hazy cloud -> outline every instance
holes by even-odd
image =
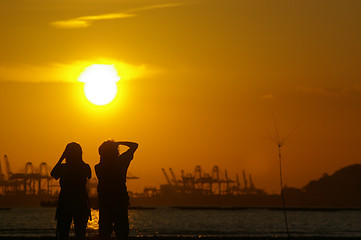
[[[107,64],[115,66],[122,81],[126,81],[143,77],[159,73],[162,70],[144,65],[135,65],[112,59],[96,59],[98,60],[80,61],[76,61],[68,63],[54,63],[38,66],[40,65],[18,65],[10,67],[0,67],[0,82],[7,82],[11,81],[24,82],[76,82],[79,75],[87,67],[93,64]]]
[[[353,88],[349,90],[348,93],[350,96],[354,96],[361,97],[361,85],[357,84],[359,85],[355,85],[352,87]]]
[[[83,28],[88,27],[95,21],[102,20],[117,19],[124,18],[128,18],[136,16],[135,14],[117,13],[110,13],[112,14],[107,14],[91,16],[85,16],[67,20],[61,21],[55,21],[50,24],[53,26],[59,28]]]
[[[330,89],[322,87],[312,87],[304,86],[300,86],[296,88],[298,89],[298,90],[303,92],[312,94],[319,95],[335,97],[340,97],[343,93],[342,91],[334,89]]]
[[[275,97],[275,95],[271,94],[265,94],[267,95],[263,95],[262,98],[265,99],[274,99]]]
[[[105,20],[109,20],[127,18],[131,18],[137,16],[137,12],[147,11],[155,9],[174,7],[184,5],[184,3],[171,3],[167,4],[164,4],[154,5],[138,8],[132,9],[122,12],[113,13],[97,15],[89,16],[83,16],[66,20],[54,21],[49,24],[57,28],[85,28],[90,26],[96,21]]]
[[[321,87],[315,87],[301,86],[297,87],[298,90],[309,94],[324,96],[337,98],[344,97],[361,97],[361,85],[354,85],[350,87],[343,89],[333,89]]]

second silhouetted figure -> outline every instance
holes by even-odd
[[[134,154],[138,147],[138,144],[133,142],[116,142],[112,140],[108,140],[101,144],[99,148],[100,163],[95,166],[95,170],[98,180],[98,189],[97,187],[99,204],[99,233],[100,239],[105,240],[110,239],[112,231],[114,229],[117,240],[124,239],[128,239],[129,231],[128,212],[129,198],[126,185],[126,177],[128,168],[130,163],[133,158]],[[123,145],[129,147],[129,149],[123,153],[119,154],[118,145]]]

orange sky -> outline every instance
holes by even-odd
[[[43,160],[53,167],[68,142],[77,141],[83,146],[84,160],[92,166],[98,162],[97,147],[106,139],[137,141],[140,145],[129,171],[141,179],[129,182],[130,190],[141,191],[144,186],[155,186],[166,182],[160,169],[172,167],[179,178],[181,169],[191,173],[197,164],[202,166],[205,172],[211,172],[213,165],[218,165],[233,178],[244,169],[252,175],[256,186],[270,192],[279,192],[277,148],[268,138],[275,134],[272,114],[277,120],[280,133],[285,136],[298,126],[284,148],[284,182],[290,186],[300,187],[326,172],[330,174],[343,166],[361,162],[361,69],[361,1],[303,0],[298,1],[224,0],[166,1],[138,0],[52,0],[15,1],[3,0],[0,9],[0,107],[1,111],[0,138],[0,154],[8,154],[13,171],[20,171],[29,160],[38,166]],[[82,91],[83,84],[76,79],[85,66],[98,63],[115,64],[122,79],[118,82],[119,94],[111,104],[104,106],[94,106],[86,100]]]

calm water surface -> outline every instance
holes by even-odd
[[[131,236],[204,236],[285,236],[286,231],[285,228],[284,216],[282,211],[255,209],[239,210],[182,210],[164,207],[152,210],[129,210],[130,232]],[[289,222],[289,229],[292,236],[344,236],[361,237],[361,211],[289,211],[287,214]],[[0,211],[0,236],[55,236],[56,222],[54,218],[55,214],[55,208],[12,208],[14,209]],[[98,224],[98,210],[92,210],[92,220],[88,224],[88,235],[93,235],[97,234]]]

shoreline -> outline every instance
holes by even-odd
[[[194,240],[198,239],[211,240],[267,240],[282,239],[305,240],[323,240],[327,239],[338,240],[357,240],[361,239],[361,237],[332,237],[328,236],[292,237],[292,234],[289,238],[286,236],[262,237],[254,236],[256,237],[244,237],[212,236],[209,237],[205,236],[192,236],[194,237],[188,236],[130,236],[128,240]],[[20,237],[4,236],[0,236],[0,240],[7,240],[5,239],[14,240],[56,240],[56,237]],[[98,236],[90,236],[85,239],[90,240],[99,240]],[[75,237],[73,236],[68,239],[75,239]],[[114,235],[111,239],[115,239]]]

